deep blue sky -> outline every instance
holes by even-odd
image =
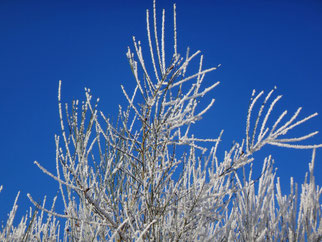
[[[44,174],[33,164],[35,159],[50,170],[55,171],[55,153],[54,134],[59,134],[59,122],[57,108],[57,94],[58,80],[62,79],[62,94],[65,101],[84,97],[84,87],[90,87],[95,97],[101,98],[100,108],[107,114],[116,116],[118,103],[126,103],[121,93],[120,85],[124,84],[128,90],[133,89],[134,83],[125,54],[128,45],[132,46],[131,38],[134,34],[146,47],[145,22],[145,10],[152,7],[152,0],[138,1],[71,1],[65,0],[31,1],[1,0],[0,5],[0,73],[1,92],[0,99],[1,128],[0,149],[1,155],[0,184],[5,185],[0,197],[0,221],[6,218],[18,189],[22,192],[20,200],[20,215],[30,206],[25,194],[30,193],[37,199],[41,199],[46,193],[51,198],[58,190],[57,184]],[[244,136],[246,112],[252,88],[268,91],[276,85],[278,88],[276,94],[284,94],[276,111],[276,115],[286,108],[293,114],[298,106],[303,106],[302,116],[317,112],[322,113],[322,2],[318,0],[297,1],[293,0],[250,1],[224,0],[177,0],[177,20],[179,49],[181,53],[189,46],[193,51],[199,49],[205,54],[204,63],[206,67],[222,64],[221,69],[207,76],[208,84],[212,81],[221,81],[221,85],[209,95],[216,98],[215,105],[195,129],[195,134],[204,137],[217,137],[221,129],[225,130],[219,156],[222,157],[224,149],[230,148],[232,140],[240,141]],[[285,191],[287,191],[290,176],[294,176],[297,182],[302,182],[311,156],[311,151],[301,151],[270,147],[263,150],[262,155],[272,153]],[[309,131],[322,130],[322,118],[319,116],[289,135],[302,135]],[[172,1],[159,1],[157,5],[160,13],[162,8],[166,8],[166,23],[172,23]],[[322,152],[318,150],[315,171],[318,185],[322,185]],[[322,135],[318,134],[311,142],[322,143]],[[172,37],[172,32],[168,29],[168,34]],[[261,159],[256,162],[261,165]]]

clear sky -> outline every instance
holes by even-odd
[[[36,160],[51,171],[55,172],[55,152],[54,135],[59,133],[59,124],[57,102],[58,80],[62,80],[62,100],[69,102],[73,99],[84,97],[84,87],[90,87],[95,97],[101,97],[100,106],[104,113],[116,117],[118,104],[126,104],[119,85],[123,84],[129,91],[134,88],[134,82],[125,54],[128,46],[132,46],[131,38],[134,34],[146,48],[147,39],[145,32],[145,10],[152,7],[152,0],[136,1],[108,1],[60,0],[36,1],[0,0],[0,116],[1,135],[0,140],[1,163],[0,170],[0,182],[4,187],[0,197],[0,221],[5,219],[13,203],[16,193],[20,190],[19,214],[23,214],[30,204],[26,197],[26,193],[31,193],[35,199],[41,200],[46,193],[50,199],[58,192],[58,185],[38,169],[33,163]],[[274,113],[279,114],[286,108],[293,114],[299,106],[303,107],[302,117],[319,111],[320,115],[291,133],[289,137],[305,134],[310,131],[322,130],[322,2],[318,0],[252,0],[177,0],[177,19],[179,52],[183,53],[189,45],[193,52],[199,49],[203,52],[205,68],[222,64],[222,68],[207,76],[208,83],[221,80],[220,86],[211,92],[210,96],[216,99],[215,105],[194,130],[195,134],[201,137],[216,138],[221,129],[225,129],[219,155],[222,159],[224,149],[229,149],[233,140],[240,141],[244,138],[246,113],[252,89],[268,91],[276,85],[278,94],[284,94]],[[297,182],[302,182],[311,157],[311,151],[301,150],[291,150],[274,147],[267,147],[261,152],[262,156],[272,153],[285,193],[289,186],[289,179],[292,175]],[[160,15],[162,7],[166,9],[166,23],[172,24],[172,1],[161,1],[157,3]],[[318,149],[315,172],[317,184],[322,185],[322,151]],[[322,135],[318,134],[310,143],[322,143]],[[262,160],[257,160],[256,164],[262,165]],[[168,34],[172,37],[172,31],[168,28]]]

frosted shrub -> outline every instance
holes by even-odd
[[[273,123],[269,116],[282,96],[274,96],[274,89],[266,94],[253,92],[247,114],[245,138],[226,151],[222,160],[217,157],[217,148],[220,144],[222,132],[215,139],[200,139],[191,134],[190,127],[204,116],[215,102],[198,105],[203,97],[213,90],[220,82],[204,87],[203,82],[206,74],[218,68],[203,69],[203,57],[199,51],[192,53],[188,51],[182,56],[177,51],[176,13],[174,5],[174,44],[170,62],[166,63],[165,42],[165,11],[162,15],[161,30],[157,27],[155,2],[153,8],[153,24],[150,23],[150,14],[147,10],[147,32],[151,63],[151,70],[146,66],[140,41],[133,38],[134,49],[128,49],[127,56],[136,84],[134,91],[127,91],[122,85],[122,91],[128,103],[127,107],[119,107],[118,121],[114,124],[98,108],[98,100],[94,102],[89,89],[85,89],[86,99],[82,102],[74,101],[71,106],[61,104],[61,81],[58,94],[61,135],[56,137],[56,173],[52,173],[36,161],[35,165],[59,184],[60,194],[51,205],[37,203],[29,193],[28,197],[35,207],[14,227],[13,222],[17,208],[18,195],[6,224],[1,230],[0,241],[17,241],[25,240],[36,241],[96,241],[100,240],[127,241],[303,241],[318,241],[322,239],[321,206],[320,202],[321,188],[315,185],[313,172],[316,149],[322,145],[300,145],[302,141],[314,136],[318,132],[313,132],[301,137],[285,138],[288,132],[317,115],[299,118],[301,107],[290,117],[285,110]],[[253,155],[267,145],[299,149],[312,149],[312,160],[309,166],[309,172],[300,188],[291,180],[291,193],[286,196],[281,193],[280,183],[273,168],[273,157],[264,158],[261,176],[255,180],[252,175]],[[55,211],[56,200],[63,204],[63,211]],[[199,66],[193,65],[191,61],[199,61]]]

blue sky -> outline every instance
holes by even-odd
[[[57,104],[58,80],[62,80],[62,99],[67,102],[84,97],[84,87],[90,87],[95,97],[101,97],[100,106],[104,113],[116,117],[118,104],[126,104],[119,85],[123,84],[129,91],[134,88],[134,81],[125,55],[128,45],[132,46],[131,38],[134,34],[146,47],[145,20],[145,9],[152,7],[152,0],[138,1],[71,1],[65,0],[31,1],[1,0],[0,5],[0,73],[1,93],[0,97],[1,131],[0,146],[1,158],[0,181],[4,188],[0,195],[0,221],[5,219],[12,205],[17,191],[21,191],[19,214],[23,214],[30,204],[26,197],[26,193],[31,193],[35,199],[41,200],[46,193],[50,199],[58,192],[58,185],[38,169],[33,163],[36,160],[51,171],[55,170],[55,152],[54,135],[59,133],[59,124]],[[220,86],[211,92],[210,96],[216,99],[215,105],[193,131],[201,137],[217,137],[221,129],[225,129],[219,157],[223,157],[223,151],[229,148],[233,140],[240,141],[244,136],[246,113],[252,89],[268,91],[276,85],[278,94],[284,94],[276,110],[276,116],[286,108],[293,114],[299,106],[304,107],[301,118],[315,112],[322,114],[322,2],[318,0],[297,1],[275,0],[240,1],[234,0],[201,0],[197,1],[185,0],[177,0],[177,19],[179,52],[183,53],[188,46],[193,50],[203,51],[205,68],[222,64],[220,69],[207,76],[208,83],[220,81]],[[291,150],[274,147],[267,147],[261,152],[262,156],[272,153],[285,193],[289,185],[289,179],[292,175],[297,182],[302,182],[311,156],[311,151],[303,150]],[[308,132],[322,129],[322,117],[318,116],[290,134],[290,136],[302,135]],[[166,8],[166,23],[172,24],[172,1],[158,1],[159,15],[162,8]],[[322,151],[318,150],[315,171],[317,184],[322,185]],[[310,143],[322,143],[322,135],[318,134]],[[168,35],[173,35],[168,27]],[[259,167],[262,161],[258,160]]]

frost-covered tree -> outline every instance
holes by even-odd
[[[146,11],[148,46],[151,61],[147,66],[140,42],[133,38],[134,49],[128,49],[127,56],[136,84],[134,91],[127,91],[121,86],[128,105],[124,107],[119,106],[118,122],[112,122],[98,107],[98,101],[93,101],[89,89],[85,89],[85,101],[74,101],[70,106],[61,104],[61,81],[58,94],[61,135],[56,137],[56,173],[50,172],[38,162],[34,163],[58,184],[60,192],[50,206],[45,200],[40,204],[27,194],[33,206],[17,225],[13,224],[17,208],[18,195],[5,225],[1,228],[0,237],[2,241],[152,241],[322,241],[322,222],[320,197],[322,189],[315,184],[313,172],[316,149],[322,145],[301,145],[301,141],[318,134],[313,132],[301,137],[287,137],[288,132],[317,115],[316,113],[304,118],[299,118],[301,107],[289,118],[286,110],[274,121],[270,116],[281,96],[274,96],[275,88],[267,94],[253,91],[246,117],[245,137],[228,149],[221,160],[217,154],[217,148],[221,143],[222,131],[216,138],[204,139],[195,137],[190,131],[190,127],[201,119],[214,103],[203,104],[201,99],[217,86],[219,82],[203,87],[203,81],[207,72],[215,71],[217,67],[203,69],[203,57],[199,51],[192,53],[188,49],[184,55],[178,54],[175,4],[174,11],[173,46],[170,63],[166,63],[165,38],[165,14],[163,10],[162,22],[157,23],[155,2],[154,1],[152,23],[150,21],[150,12]],[[255,160],[254,154],[267,145],[298,149],[312,149],[312,158],[306,178],[299,191],[292,178],[290,195],[282,195],[280,183],[273,168],[273,157],[269,156],[262,161],[263,165],[260,177],[252,177],[252,165]],[[63,211],[55,209],[56,201],[62,203]]]

